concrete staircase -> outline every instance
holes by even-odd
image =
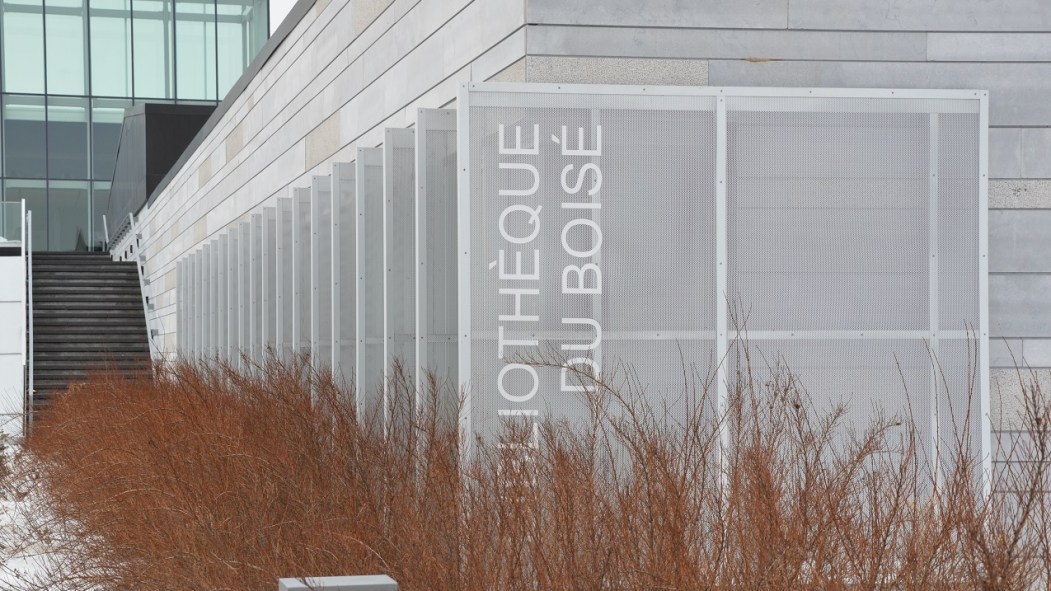
[[[132,372],[145,371],[150,365],[149,346],[138,273],[134,262],[113,262],[109,254],[52,252],[33,253],[33,263],[34,397],[34,411],[45,407],[57,395],[67,390],[70,385],[84,381],[91,372],[110,369]]]

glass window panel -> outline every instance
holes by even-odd
[[[269,20],[269,0],[246,0],[247,9],[244,16],[248,32],[247,55],[246,68],[249,62],[260,50],[267,41],[270,33]]]
[[[79,98],[57,97],[48,97],[48,116],[47,127],[48,177],[54,179],[88,179],[89,146],[88,135],[88,100]]]
[[[48,94],[86,95],[86,80],[87,58],[85,29],[86,25],[84,0],[45,0],[45,11],[47,89]]]
[[[88,249],[89,233],[90,209],[89,182],[50,181],[48,192],[48,250],[57,251],[82,251]]]
[[[136,97],[153,98],[173,98],[173,35],[171,2],[155,0],[135,0],[133,7],[134,11],[133,30],[134,74],[134,93]]]
[[[177,0],[176,5],[176,59],[177,75],[176,86],[179,99],[216,99],[216,24],[215,5],[213,0]]]
[[[5,160],[4,167],[5,175],[10,177],[33,178],[46,178],[46,134],[44,97],[32,96],[4,95],[3,100],[3,140],[5,144],[4,155]]]
[[[121,134],[124,109],[132,105],[130,100],[105,99],[93,99],[92,105],[91,143],[92,147],[92,178],[99,180],[112,180],[116,156]]]
[[[106,219],[106,224],[103,223],[103,218],[108,212],[111,183],[107,182],[96,182],[93,184],[92,197],[92,240],[91,245],[93,250],[100,251],[105,250],[107,225],[111,224],[110,220]]]
[[[2,67],[4,91],[20,93],[44,93],[45,87],[43,12],[41,0],[4,0],[0,5],[0,17],[3,21],[2,33],[3,59]]]
[[[3,188],[3,201],[17,202],[25,198],[27,207],[32,213],[32,232],[33,250],[47,250],[47,191],[45,181],[5,180]]]
[[[91,0],[90,5],[91,81],[92,95],[99,96],[132,97],[132,28],[130,0]]]
[[[247,67],[247,61],[251,54],[246,54],[249,38],[246,19],[246,13],[251,15],[251,8],[241,0],[218,0],[218,28],[217,49],[220,98],[225,95]]]

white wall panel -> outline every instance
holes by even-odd
[[[967,63],[899,62],[776,61],[711,60],[709,72],[709,83],[714,86],[767,86],[817,88],[919,88],[936,89],[947,88],[988,90],[994,98],[990,103],[990,124],[996,126],[1045,126],[1051,119],[1051,104],[1046,99],[1051,89],[1051,63]]]
[[[652,58],[816,60],[924,61],[927,53],[927,33],[912,32],[802,31],[761,29],[699,29],[675,27],[626,27],[619,24],[612,26],[528,26],[528,55]]]
[[[527,21],[531,23],[631,26],[701,27],[706,28],[761,28],[784,29],[788,25],[789,0],[752,0],[744,2],[726,2],[719,0],[696,0],[686,3],[675,0],[652,0],[641,6],[635,0],[604,0],[597,2],[566,2],[558,0],[526,0]]]
[[[890,30],[973,31],[1051,31],[1051,6],[1041,0],[957,0],[949,5],[930,0],[903,0],[892,2],[877,0],[792,0],[788,27],[805,29]]]
[[[456,196],[457,163],[456,152],[456,111],[421,109],[418,113],[416,132],[416,256],[417,264],[416,287],[417,355],[416,391],[425,403],[435,394],[440,413],[454,417],[459,403],[459,390],[457,349]]]

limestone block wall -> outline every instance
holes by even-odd
[[[384,128],[410,126],[417,108],[450,106],[459,83],[466,80],[739,86],[970,88],[990,91],[990,330],[995,425],[1017,426],[1015,388],[997,388],[1017,381],[1015,365],[1051,369],[1051,3],[1041,0],[867,0],[749,0],[744,2],[651,0],[315,0],[304,0],[307,11],[245,88],[167,186],[141,215],[142,237],[136,251],[144,256],[161,348],[169,355],[175,348],[175,261],[294,187],[308,187],[313,174],[330,174],[333,162],[352,160],[357,148],[379,146]]]

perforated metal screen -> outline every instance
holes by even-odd
[[[494,436],[506,416],[577,421],[586,416],[580,383],[557,367],[535,367],[529,360],[561,360],[587,372],[632,376],[654,407],[668,409],[672,420],[694,405],[683,375],[713,376],[720,402],[726,399],[729,377],[741,368],[734,354],[747,344],[753,354],[751,371],[762,373],[782,363],[798,375],[819,409],[847,402],[852,423],[866,425],[879,411],[916,416],[929,458],[937,454],[936,431],[945,441],[967,421],[975,451],[988,450],[986,272],[985,216],[987,100],[984,92],[797,89],[691,89],[473,84],[459,96],[459,373],[470,400],[461,422],[468,435]]]
[[[415,277],[415,195],[415,132],[411,129],[386,129],[383,149],[385,249],[386,263],[385,311],[387,318],[387,373],[391,376],[396,363],[401,367],[408,384],[414,383],[415,359]]]
[[[331,368],[333,350],[332,339],[333,333],[332,298],[333,273],[332,254],[333,250],[332,227],[333,207],[332,176],[314,176],[312,180],[312,203],[310,213],[310,262],[311,266],[309,286],[311,291],[311,317],[310,326],[311,344],[310,348],[312,364],[317,368]]]
[[[432,384],[436,389],[442,415],[454,417],[459,401],[458,361],[457,357],[456,188],[457,169],[455,111],[422,109],[418,113],[416,137],[416,165],[417,175],[416,220],[418,272],[416,288],[417,296],[417,391],[419,396],[430,397]]]
[[[332,223],[333,245],[332,259],[333,279],[333,373],[340,381],[352,384],[355,376],[355,365],[357,346],[356,319],[356,300],[357,276],[356,247],[357,213],[355,195],[355,166],[351,163],[334,163],[332,172],[334,201]]]
[[[357,154],[355,179],[358,216],[357,233],[357,317],[358,339],[356,368],[357,374],[356,382],[359,413],[370,418],[382,416],[387,356],[384,281],[386,262],[384,240],[383,155],[381,148],[361,148]]]

